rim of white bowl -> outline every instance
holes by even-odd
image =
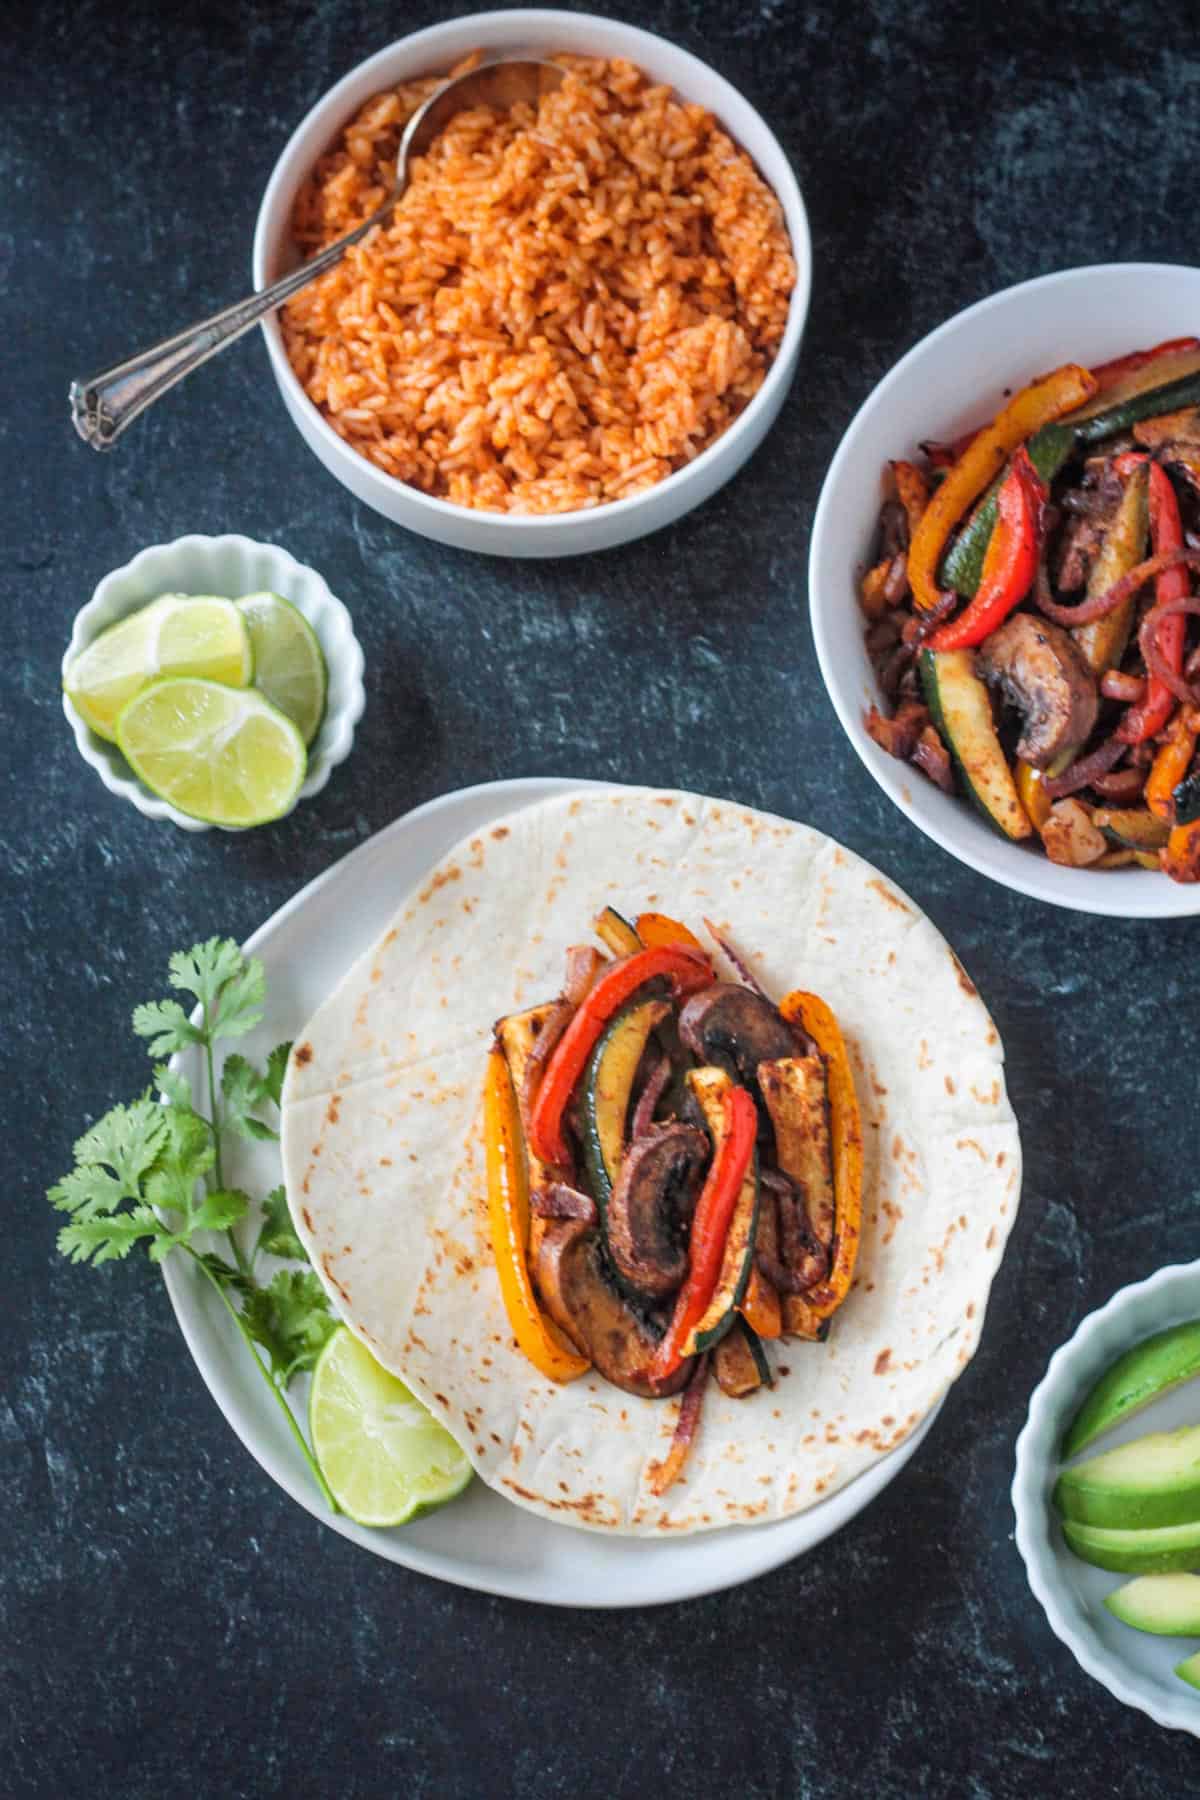
[[[486,519],[519,533],[535,535],[602,512],[605,517],[634,518],[645,506],[709,467],[716,453],[731,451],[754,424],[790,368],[805,327],[812,290],[812,242],[806,206],[791,161],[764,115],[719,71],[669,39],[626,22],[587,12],[514,8],[489,11],[432,25],[401,37],[352,67],[311,107],[292,132],[275,163],[257,214],[252,251],[252,275],[256,290],[265,284],[275,241],[268,244],[265,221],[281,190],[296,178],[292,162],[302,138],[319,115],[349,106],[344,97],[359,79],[390,61],[399,49],[439,51],[451,39],[504,21],[534,33],[556,27],[594,29],[602,36],[618,33],[629,42],[621,52],[636,62],[638,46],[664,47],[686,67],[714,80],[753,115],[780,156],[784,191],[768,180],[782,208],[797,271],[784,335],[760,388],[736,419],[690,462],[655,485],[631,496],[590,507],[537,515],[486,513]],[[316,432],[332,455],[362,457],[340,437],[306,393],[284,352],[277,311],[261,321],[274,374],[306,412]],[[460,519],[471,509],[427,493],[368,462],[367,467],[393,490],[435,514]],[[467,54],[470,44],[447,48],[451,57]],[[538,46],[543,54],[557,53],[547,46]]]
[[[348,690],[342,706],[322,720],[319,736],[330,734],[317,759],[310,758],[305,779],[283,818],[325,787],[332,773],[350,754],[357,725],[365,708],[364,657],[348,607],[333,593],[322,575],[281,547],[237,533],[209,534],[190,533],[164,543],[146,546],[125,564],[104,574],[75,618],[61,665],[64,686],[62,704],[80,754],[113,795],[127,800],[148,818],[167,820],[192,833],[214,829],[237,833],[258,828],[214,825],[184,813],[149,790],[126,764],[124,773],[112,761],[119,750],[95,734],[64,691],[69,663],[109,625],[137,608],[133,606],[110,618],[104,615],[114,586],[143,575],[147,565],[191,552],[217,556],[227,547],[240,554],[266,555],[299,586],[310,585],[339,627],[336,641],[309,618],[325,656],[331,691],[335,667]]]
[[[1017,893],[1069,910],[1122,919],[1187,917],[1200,911],[1200,885],[1184,885],[1149,870],[1123,871],[1116,882],[1106,873],[1073,869],[1071,891],[1059,892],[1044,878],[1043,856],[997,839],[985,850],[959,840],[956,833],[915,812],[903,797],[909,767],[889,757],[868,737],[857,709],[831,674],[835,662],[822,608],[815,601],[822,587],[821,566],[826,561],[825,542],[832,528],[834,493],[846,464],[856,457],[858,431],[894,389],[903,385],[912,364],[968,322],[1022,295],[1120,273],[1123,280],[1184,276],[1196,282],[1200,271],[1188,265],[1144,262],[1111,262],[1073,266],[1011,285],[965,307],[925,335],[900,358],[868,394],[847,427],[827,471],[814,517],[808,565],[809,615],[818,660],[826,691],[845,733],[864,766],[912,826],[961,863]],[[962,808],[970,803],[956,796]]]
[[[1082,1668],[1121,1702],[1147,1714],[1160,1725],[1200,1735],[1200,1702],[1181,1691],[1179,1702],[1159,1694],[1149,1681],[1142,1683],[1127,1674],[1113,1658],[1100,1654],[1069,1618],[1059,1599],[1059,1583],[1048,1572],[1057,1566],[1050,1535],[1053,1525],[1046,1479],[1049,1459],[1057,1460],[1056,1447],[1066,1422],[1057,1416],[1062,1396],[1074,1387],[1092,1356],[1094,1347],[1117,1317],[1146,1297],[1163,1294],[1176,1284],[1195,1283],[1200,1273],[1200,1261],[1169,1265],[1139,1282],[1124,1287],[1082,1320],[1073,1335],[1053,1353],[1043,1378],[1031,1397],[1027,1420],[1017,1440],[1011,1498],[1015,1519],[1015,1540],[1033,1594],[1042,1607],[1052,1631],[1069,1650]]]

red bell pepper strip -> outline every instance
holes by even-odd
[[[689,1274],[678,1298],[672,1320],[650,1367],[653,1378],[664,1379],[677,1370],[683,1358],[683,1345],[711,1302],[721,1270],[725,1244],[738,1196],[755,1149],[758,1120],[755,1104],[747,1089],[733,1086],[725,1096],[725,1136],[713,1161],[693,1216],[689,1245]]]
[[[1028,594],[1036,575],[1047,490],[1032,463],[1023,444],[1013,456],[1009,472],[997,494],[998,522],[989,542],[978,591],[962,613],[932,634],[929,645],[935,652],[975,647],[994,631]]]
[[[1180,549],[1184,542],[1178,501],[1169,478],[1158,463],[1149,463],[1149,516],[1153,552],[1157,554]],[[1128,709],[1115,734],[1123,743],[1138,743],[1157,735],[1167,724],[1177,704],[1176,698],[1159,676],[1149,675],[1145,699]],[[1182,672],[1186,635],[1187,615],[1177,614],[1166,617],[1158,624],[1157,643],[1166,661],[1176,673]],[[1178,565],[1156,577],[1156,603],[1183,598],[1190,590],[1188,569]]]
[[[1131,353],[1092,368],[1092,373],[1100,385],[1101,390],[1110,387],[1123,378],[1162,356],[1200,351],[1200,338],[1193,336],[1186,336],[1166,341],[1148,349]]]
[[[539,1159],[560,1170],[569,1166],[569,1154],[563,1132],[564,1112],[593,1048],[608,1020],[637,989],[655,977],[667,977],[681,996],[713,983],[715,973],[706,953],[678,944],[651,948],[612,963],[580,1005],[549,1060],[530,1114],[530,1142]]]

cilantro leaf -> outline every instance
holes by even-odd
[[[280,1107],[282,1088],[293,1043],[288,1041],[275,1046],[268,1058],[264,1086],[267,1094],[277,1107]]]
[[[254,1115],[252,1110],[264,1104],[271,1098],[265,1080],[247,1059],[237,1053],[226,1058],[221,1077],[221,1089],[224,1101],[222,1124],[244,1137],[259,1141],[276,1140],[279,1134]]]
[[[153,1071],[155,1085],[171,1105],[189,1111],[193,1110],[193,1100],[190,1080],[181,1073],[172,1070],[168,1064],[156,1064]]]
[[[204,1035],[200,1028],[192,1024],[180,1004],[172,999],[158,1002],[143,1003],[135,1008],[132,1015],[133,1029],[138,1035],[152,1040],[148,1047],[150,1055],[159,1058],[169,1056],[192,1045],[204,1042]]]
[[[233,939],[215,937],[195,945],[190,950],[177,952],[171,956],[169,964],[169,980],[172,987],[192,994],[204,1009],[210,1027],[218,995],[222,987],[241,973],[245,966],[240,948]]]
[[[117,1105],[99,1119],[74,1145],[76,1168],[48,1193],[52,1206],[82,1218],[112,1214],[126,1199],[140,1199],[142,1180],[158,1159],[167,1137],[165,1112],[146,1095],[126,1107]]]
[[[101,1217],[78,1216],[58,1233],[57,1248],[73,1262],[86,1262],[89,1258],[97,1265],[109,1260],[124,1258],[139,1240],[150,1239],[150,1254],[158,1261],[174,1247],[177,1238],[161,1222],[151,1207],[139,1205],[123,1213]]]
[[[214,1189],[206,1192],[199,1205],[195,1207],[190,1218],[190,1231],[206,1230],[211,1231],[228,1230],[246,1216],[252,1204],[249,1196],[241,1189]]]
[[[288,1207],[285,1188],[281,1185],[273,1189],[264,1202],[264,1220],[257,1242],[255,1256],[261,1251],[276,1257],[308,1262],[307,1253],[294,1228]]]
[[[251,1336],[266,1350],[274,1379],[284,1389],[296,1374],[312,1368],[323,1346],[339,1323],[329,1310],[325,1293],[317,1276],[310,1269],[279,1271],[267,1288],[255,1287],[244,1295],[242,1315]]]
[[[194,1112],[169,1107],[163,1109],[166,1126],[163,1143],[158,1156],[144,1183],[145,1196],[150,1205],[181,1213],[190,1221],[193,1209],[196,1182],[213,1166],[215,1154],[209,1127],[206,1121]]]

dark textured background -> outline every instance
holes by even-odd
[[[286,420],[255,338],[155,408],[104,460],[73,439],[66,384],[244,290],[257,200],[286,134],[336,75],[391,38],[456,9],[334,0],[27,5],[7,0],[0,72],[0,522],[4,599],[3,863],[5,1272],[0,1341],[0,1791],[16,1795],[640,1795],[657,1791],[859,1797],[1183,1794],[1196,1792],[1194,1744],[1122,1708],[1077,1668],[1028,1594],[1007,1503],[1014,1439],[1051,1350],[1118,1285],[1196,1252],[1195,1045],[1190,924],[1090,921],[999,891],[924,842],[874,786],[846,746],[820,684],[804,610],[807,535],[823,471],[852,412],[903,349],[958,308],[1014,281],[1078,261],[1188,255],[1200,148],[1200,61],[1191,6],[791,3],[786,0],[650,0],[637,17],[713,61],[762,108],[794,160],[811,210],[817,276],[799,379],[779,426],[748,470],[697,515],[628,550],[563,564],[496,563],[437,548],[368,513],[322,472]],[[783,811],[832,832],[904,884],[956,944],[1001,1026],[1028,1165],[1024,1201],[978,1355],[928,1442],[883,1498],[820,1551],[747,1588],[676,1608],[611,1615],[556,1613],[443,1587],[370,1558],[305,1515],[269,1483],[220,1418],[185,1352],[158,1277],[137,1261],[93,1274],[61,1263],[43,1196],[84,1122],[144,1081],[144,1058],[124,1026],[131,1003],[158,991],[168,951],[218,929],[241,937],[343,852],[417,802],[466,783],[537,771],[689,785]],[[187,836],[116,803],[78,759],[59,708],[57,668],[72,616],[101,576],[150,542],[231,529],[281,544],[320,569],[352,609],[368,658],[368,706],[353,755],[314,804],[250,837]]]

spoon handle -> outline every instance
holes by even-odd
[[[206,318],[90,379],[72,382],[69,397],[73,422],[79,436],[98,450],[111,449],[122,432],[144,410],[194,370],[247,331],[257,321],[323,273],[376,222],[376,215],[267,288]]]

